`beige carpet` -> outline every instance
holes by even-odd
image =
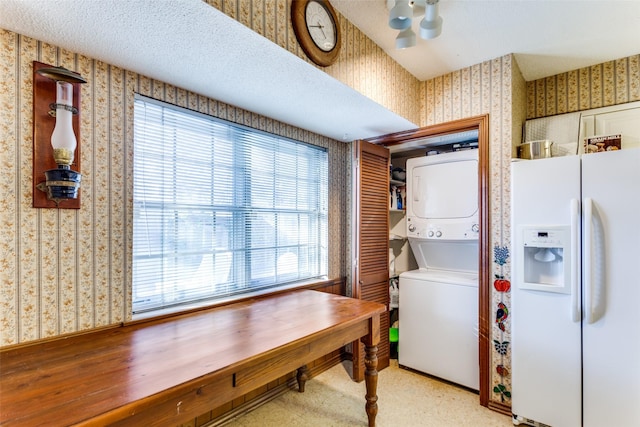
[[[392,360],[392,365],[379,373],[378,388],[378,402],[379,410],[376,422],[377,427],[458,427],[462,426],[485,427],[509,427],[513,425],[509,416],[500,414],[480,406],[478,394],[398,367],[397,360]],[[300,426],[311,427],[347,427],[368,425],[364,407],[365,384],[352,382],[347,371],[351,366],[351,362],[344,362],[308,381],[305,392],[290,391],[247,414],[236,418],[224,426],[237,427],[263,427],[267,426],[290,427]]]

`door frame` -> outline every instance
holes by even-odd
[[[387,147],[404,143],[408,141],[449,134],[477,130],[478,132],[478,198],[480,231],[479,236],[479,281],[478,294],[479,364],[479,389],[480,405],[489,407],[489,398],[491,391],[490,379],[491,365],[491,357],[490,334],[491,328],[490,311],[491,291],[490,284],[491,272],[490,225],[489,192],[489,116],[486,114],[429,126],[422,128],[394,133],[367,139],[365,141]]]

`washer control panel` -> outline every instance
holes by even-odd
[[[479,235],[479,224],[476,219],[467,218],[462,221],[449,219],[438,221],[431,221],[417,220],[412,217],[407,217],[407,237],[438,240],[467,240],[478,239]]]

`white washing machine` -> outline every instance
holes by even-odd
[[[407,235],[419,269],[400,274],[398,364],[477,390],[479,385],[478,322],[478,260],[477,149],[409,159],[407,164]]]
[[[479,390],[479,365],[477,323],[478,319],[478,275],[471,274],[413,270],[400,275],[399,324],[399,345],[398,350],[399,364],[464,386],[475,390]]]

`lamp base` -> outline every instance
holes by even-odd
[[[55,202],[57,207],[61,201],[69,199],[76,199],[78,195],[78,190],[80,186],[82,175],[78,172],[72,170],[67,166],[60,166],[59,168],[46,171],[45,170],[46,182],[38,184],[37,188],[47,193],[47,198]]]

